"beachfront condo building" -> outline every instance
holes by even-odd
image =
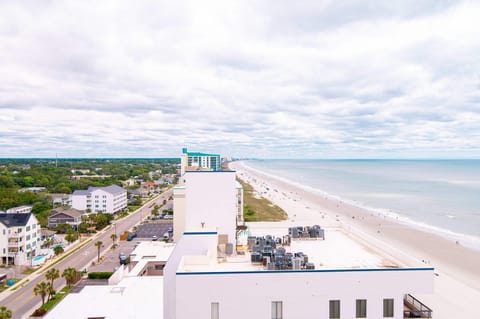
[[[181,235],[164,269],[164,318],[172,319],[207,318],[297,318],[404,318],[413,315],[431,316],[431,310],[412,296],[416,294],[431,294],[433,290],[433,269],[413,260],[411,264],[404,264],[379,249],[368,246],[363,241],[341,228],[326,229],[324,238],[309,238],[285,239],[289,232],[290,222],[266,226],[251,224],[248,238],[260,241],[269,240],[271,244],[251,249],[240,240],[233,241],[231,236],[238,236],[234,229],[237,210],[231,203],[236,197],[235,174],[231,172],[186,172],[185,184],[181,191],[185,213]],[[225,250],[225,243],[236,243],[234,251]],[[285,267],[287,256],[293,257],[293,266]],[[273,242],[279,246],[278,250],[272,249]],[[199,292],[197,287],[209,287]]]
[[[29,212],[25,213],[15,212],[11,213],[5,212],[0,212],[0,257],[1,264],[30,265],[31,261],[37,254],[40,248],[41,243],[40,226],[35,216]]]
[[[106,187],[90,187],[86,190],[76,190],[72,195],[72,208],[79,210],[89,210],[93,213],[105,213],[112,214],[127,208],[127,191],[121,187],[115,185],[111,185]]]
[[[219,154],[211,154],[196,152],[188,152],[187,148],[183,148],[181,158],[181,175],[183,176],[186,171],[193,170],[219,171],[221,167],[221,160]]]

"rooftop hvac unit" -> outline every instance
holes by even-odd
[[[320,229],[319,232],[318,238],[323,238],[321,239],[325,240],[325,231],[324,229]]]
[[[253,252],[251,255],[251,262],[254,263],[261,263],[262,261],[262,256],[261,254],[257,252]]]
[[[301,268],[302,262],[301,258],[295,257],[297,258],[293,258],[292,267],[293,270],[300,270]]]
[[[306,269],[310,270],[314,270],[315,268],[314,264],[312,263],[306,263],[305,266]]]
[[[228,256],[229,255],[233,254],[233,244],[231,243],[227,243],[226,245],[225,252]]]

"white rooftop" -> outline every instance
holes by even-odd
[[[308,261],[315,264],[315,270],[352,269],[403,268],[387,256],[375,251],[371,248],[364,245],[356,238],[352,237],[340,228],[329,228],[325,230],[325,240],[321,239],[304,239],[292,240],[290,246],[283,246],[289,253],[301,252],[308,255]],[[184,257],[183,262],[179,266],[178,272],[209,272],[254,271],[265,270],[265,267],[257,263],[252,263],[248,252],[244,255],[240,255],[224,258],[207,260],[205,257],[191,256]],[[284,227],[273,228],[269,227],[264,229],[260,228],[250,228],[251,236],[260,236],[271,235],[275,237],[282,237],[288,233],[288,228]]]
[[[163,319],[163,276],[149,276],[147,277],[126,277],[118,284],[114,286],[87,286],[79,293],[71,293],[66,297],[43,318],[48,319],[82,319],[94,317],[96,318],[100,317],[120,319],[134,319],[138,318],[147,319]]]
[[[175,245],[171,243],[166,243],[162,241],[140,241],[136,248],[132,252],[130,255],[131,262],[145,260],[167,261],[173,250]]]

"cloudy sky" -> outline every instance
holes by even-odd
[[[0,1],[0,157],[72,157],[178,157],[184,145],[192,151],[215,152],[245,157],[284,158],[306,157],[311,158],[421,157],[426,158],[480,158],[480,5],[478,1],[403,0],[397,1],[277,1],[190,1],[12,1]]]

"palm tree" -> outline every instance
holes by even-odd
[[[72,267],[64,269],[64,270],[62,274],[62,277],[65,278],[66,282],[67,285],[70,286],[72,285],[78,274],[77,270],[74,268],[70,268]]]
[[[101,241],[97,241],[94,245],[97,247],[98,251],[98,256],[97,260],[99,263],[100,259],[100,250],[103,244],[103,242]]]
[[[111,234],[110,238],[112,239],[112,247],[114,250],[115,246],[115,242],[117,238],[117,235],[115,234]]]
[[[53,268],[46,272],[45,276],[47,280],[50,280],[50,284],[53,292],[54,283],[54,280],[60,277],[60,275],[59,270]],[[49,293],[48,299],[52,298],[51,297],[51,293]]]
[[[11,310],[7,309],[5,306],[1,306],[3,307],[0,307],[0,319],[8,319],[12,318],[12,314]]]
[[[62,246],[55,246],[54,251],[55,255],[57,256],[62,253],[64,252],[64,250]]]
[[[34,287],[34,292],[35,296],[40,295],[42,300],[42,307],[45,303],[45,299],[46,295],[50,292],[51,288],[51,284],[43,281],[39,283]]]

